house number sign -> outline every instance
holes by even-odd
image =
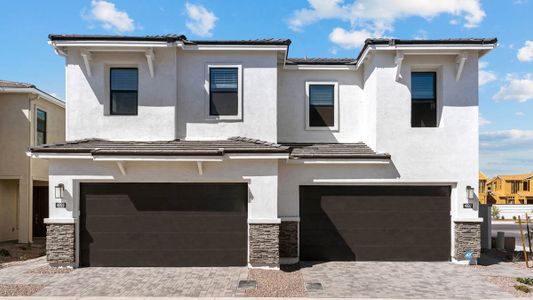
[[[66,208],[66,203],[64,202],[57,202],[56,204],[55,202],[55,207],[58,208]]]
[[[463,206],[463,208],[473,209],[473,203],[464,203]]]

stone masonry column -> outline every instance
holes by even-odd
[[[480,257],[481,247],[481,224],[477,222],[454,222],[455,228],[454,227],[455,236],[454,259],[459,261],[466,260],[465,255],[466,252],[469,251],[473,252],[473,258],[476,259]]]
[[[47,261],[52,265],[73,265],[75,262],[75,223],[55,223],[52,221],[47,224],[46,251]]]
[[[279,241],[280,223],[270,223],[266,224],[260,223],[249,223],[249,262],[252,267],[264,267],[279,268]]]

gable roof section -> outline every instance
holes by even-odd
[[[481,171],[479,171],[479,180],[488,180],[488,177]]]
[[[525,173],[525,174],[507,175],[500,175],[496,176],[506,181],[519,181],[526,180],[532,177],[533,177],[533,173]]]
[[[45,100],[49,102],[57,105],[65,109],[65,103],[61,100],[41,90],[34,85],[29,83],[15,82],[14,81],[0,80],[0,93],[32,93],[37,94]]]

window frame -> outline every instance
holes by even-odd
[[[114,116],[137,116],[139,111],[139,75],[140,75],[138,66],[111,66],[108,68],[109,84],[109,89],[108,87],[109,95],[109,115]],[[133,69],[137,70],[137,88],[135,91],[137,95],[136,98],[135,113],[130,114],[118,113],[114,113],[113,111],[112,98],[113,100],[112,78],[111,74],[114,69],[123,69],[121,70],[129,69]],[[133,92],[133,90],[120,90],[123,92]]]
[[[305,84],[305,131],[339,131],[339,98],[338,81],[306,81]],[[334,85],[334,97],[333,101],[334,109],[334,126],[320,126],[322,127],[314,126],[310,126],[310,85]]]
[[[205,80],[204,87],[206,91],[205,108],[205,113],[206,119],[210,120],[229,121],[242,121],[243,117],[243,87],[242,64],[236,63],[208,63],[205,68],[205,72],[204,76]],[[211,101],[211,86],[210,79],[211,81],[210,70],[212,68],[237,68],[237,111],[237,115],[211,115],[210,107]]]
[[[35,108],[35,116],[34,120],[35,124],[35,131],[34,144],[37,145],[43,145],[47,144],[48,136],[47,132],[48,130],[48,111],[45,109],[41,107],[36,105]],[[45,121],[44,138],[44,142],[41,144],[38,143],[38,131],[39,133],[38,126],[38,119],[39,121],[38,115],[38,111],[40,111],[44,112],[45,116]]]
[[[441,127],[440,121],[440,100],[439,100],[442,96],[440,92],[440,67],[421,67],[413,66],[410,71],[410,80],[409,85],[410,97],[409,101],[410,106],[409,113],[409,124],[410,128],[415,129],[420,129],[424,128],[428,129],[437,128]],[[413,126],[412,118],[413,108],[413,95],[412,74],[414,73],[431,73],[435,74],[433,81],[434,86],[435,108],[435,126]],[[419,100],[434,100],[433,99],[426,99],[416,99]]]

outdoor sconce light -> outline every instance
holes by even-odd
[[[64,194],[64,185],[61,183],[55,186],[55,198],[58,199],[62,199]]]
[[[467,195],[467,199],[469,200],[473,200],[474,198],[474,188],[470,186],[467,186],[466,189]]]

